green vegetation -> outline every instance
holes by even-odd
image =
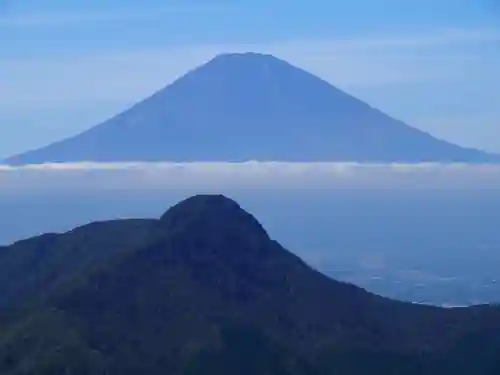
[[[213,374],[328,375],[453,374],[496,375],[500,373],[500,311],[498,307],[482,306],[458,309],[445,309],[408,304],[379,297],[355,286],[334,281],[317,272],[271,239],[257,221],[234,202],[222,196],[196,196],[174,206],[159,220],[131,220],[92,224],[65,234],[36,237],[0,250],[0,298],[4,313],[0,319],[0,375],[18,375],[177,374],[182,375]]]

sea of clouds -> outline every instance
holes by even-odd
[[[500,165],[485,165],[425,163],[417,164],[368,164],[323,162],[311,163],[265,162],[250,161],[245,163],[207,162],[173,163],[169,162],[147,163],[138,162],[116,163],[95,163],[91,162],[46,164],[19,166],[0,165],[0,194],[23,193],[70,191],[93,190],[176,189],[199,190],[206,192],[220,192],[230,189],[295,189],[308,188],[331,189],[339,188],[376,189],[500,189]]]

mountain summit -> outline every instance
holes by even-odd
[[[500,373],[500,308],[492,306],[447,309],[400,302],[380,297],[353,285],[333,280],[316,271],[268,236],[255,218],[230,199],[223,196],[202,195],[189,198],[172,207],[158,220],[121,220],[90,224],[63,234],[52,234],[26,240],[0,250],[0,373],[7,375],[95,375],[170,374],[177,375],[254,374],[290,375],[441,374],[496,375]]]
[[[122,113],[80,134],[39,149],[6,159],[8,164],[25,164],[50,162],[111,161],[244,161],[248,160],[394,162],[500,162],[500,157],[471,149],[466,149],[437,139],[388,116],[315,76],[271,55],[252,53],[234,53],[217,56],[205,64],[191,71],[168,86]]]

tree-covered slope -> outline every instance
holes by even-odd
[[[195,196],[176,205],[155,222],[123,222],[123,226],[141,224],[139,229],[127,228],[128,245],[135,232],[140,238],[136,244],[97,261],[98,265],[73,274],[43,296],[6,316],[0,324],[0,374],[190,374],[329,374],[333,375],[390,374],[436,374],[443,375],[461,373],[492,375],[499,369],[500,339],[500,309],[486,306],[457,309],[446,309],[402,303],[377,296],[353,285],[337,282],[317,272],[271,239],[256,219],[231,200],[222,196]],[[94,252],[106,251],[110,244],[103,239],[92,247]],[[57,252],[58,247],[51,244],[46,251]],[[123,233],[115,228],[107,234]]]

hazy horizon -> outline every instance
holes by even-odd
[[[355,283],[375,292],[416,302],[463,304],[498,300],[494,279],[500,265],[498,223],[500,219],[500,166],[441,165],[437,164],[372,166],[346,163],[251,163],[142,163],[108,164],[90,163],[0,168],[0,211],[9,213],[0,217],[0,243],[4,244],[47,232],[63,232],[92,221],[122,218],[157,218],[171,205],[191,195],[205,193],[221,193],[235,199],[259,219],[273,237],[314,266],[333,277]]]

